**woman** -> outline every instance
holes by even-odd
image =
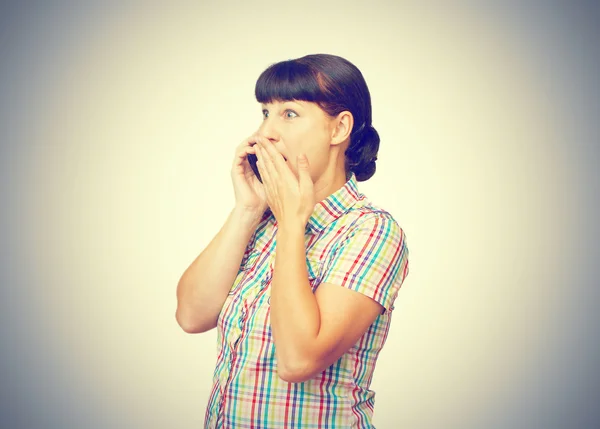
[[[183,274],[177,288],[177,321],[186,332],[197,333],[217,327],[218,355],[205,421],[206,428],[371,428],[375,393],[369,389],[376,361],[388,333],[394,301],[408,270],[408,252],[403,231],[389,213],[371,203],[358,191],[356,182],[369,179],[374,173],[380,138],[371,124],[370,95],[362,74],[354,65],[339,56],[319,54],[277,63],[264,70],[256,83],[255,94],[263,113],[263,121],[257,132],[237,147],[231,173],[236,203],[222,229]],[[255,156],[260,180],[251,167],[248,157]]]

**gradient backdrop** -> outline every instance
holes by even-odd
[[[256,78],[271,63],[316,52],[334,53],[348,58],[362,70],[372,93],[374,123],[382,140],[376,176],[358,188],[393,214],[408,235],[411,270],[398,298],[389,339],[380,358],[372,386],[376,393],[375,423],[378,428],[444,429],[564,429],[600,427],[599,202],[600,42],[598,7],[589,2],[558,1],[486,2],[367,2],[355,1],[305,2],[249,1],[159,2],[2,2],[0,17],[0,188],[1,192],[0,427],[9,429],[202,428],[216,354],[216,334],[186,335],[174,321],[178,277],[218,231],[234,202],[229,173],[235,146],[258,127],[262,114],[252,95]]]

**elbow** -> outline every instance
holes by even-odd
[[[279,378],[289,383],[301,383],[309,380],[315,377],[319,371],[316,366],[307,361],[285,362],[278,362],[277,367],[277,371]]]
[[[191,317],[191,315],[187,315],[179,308],[178,308],[175,315],[176,320],[178,324],[185,333],[192,334],[196,334],[205,332],[210,330],[216,327],[216,321],[209,321],[201,320],[196,317]]]

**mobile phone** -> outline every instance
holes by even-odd
[[[249,163],[254,173],[257,177],[260,182],[262,183],[262,181],[258,168],[256,164],[257,160],[257,156],[254,154],[248,154],[247,157]]]

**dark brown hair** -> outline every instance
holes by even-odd
[[[284,101],[299,100],[317,103],[328,115],[334,117],[343,111],[350,111],[355,119],[348,147],[345,153],[345,168],[347,173],[355,172],[357,181],[366,181],[375,174],[377,156],[380,140],[378,133],[372,126],[372,114],[370,94],[363,76],[359,69],[344,58],[328,54],[314,54],[299,58],[275,63],[262,72],[255,85],[255,97],[259,103],[268,103],[275,101]]]

